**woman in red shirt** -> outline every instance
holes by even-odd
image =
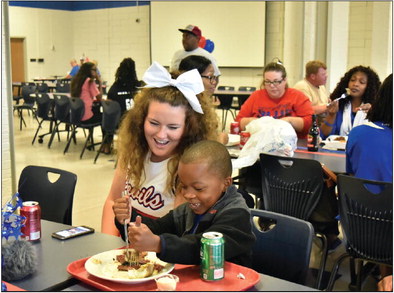
[[[235,120],[239,122],[242,130],[244,130],[247,124],[254,120],[264,116],[270,116],[275,118],[284,120],[290,123],[296,131],[299,138],[306,138],[308,132],[312,122],[313,109],[310,100],[300,91],[288,87],[287,82],[285,66],[275,62],[265,65],[263,73],[263,79],[260,90],[254,91],[242,106]]]

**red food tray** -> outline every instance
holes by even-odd
[[[194,265],[182,265],[176,264],[174,270],[170,273],[177,275],[179,278],[179,282],[175,291],[244,291],[258,283],[260,279],[260,274],[251,269],[229,262],[225,262],[225,275],[224,279],[217,281],[203,281],[200,277],[200,266]],[[104,291],[157,291],[157,287],[154,280],[133,284],[124,284],[106,280],[90,275],[85,269],[84,265],[88,258],[84,258],[73,262],[68,265],[67,270],[71,275],[85,283]],[[241,279],[236,276],[241,272],[245,277],[245,279]]]

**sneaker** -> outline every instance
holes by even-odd
[[[328,244],[328,253],[332,253],[333,252],[342,244],[342,240],[338,238],[335,239],[335,240]]]

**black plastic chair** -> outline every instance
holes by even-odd
[[[38,201],[41,208],[41,217],[42,219],[70,225],[72,224],[72,212],[74,192],[77,180],[77,176],[73,173],[67,171],[49,167],[39,166],[28,166],[23,169],[19,179],[18,187],[18,191],[23,201]],[[57,180],[51,181],[54,177],[58,177]]]
[[[296,283],[305,285],[305,283],[309,267],[314,231],[312,224],[306,221],[285,215],[263,210],[251,209],[252,228],[257,240],[252,251],[252,268],[258,272]],[[262,221],[271,223],[269,227],[261,227],[258,223]]]
[[[71,88],[69,83],[61,82],[57,82],[56,87],[56,92],[59,93],[70,93],[70,88]]]
[[[393,184],[386,182],[368,180],[345,175],[338,175],[338,181],[339,203],[339,213],[343,231],[346,241],[346,253],[340,256],[336,261],[333,267],[327,289],[327,291],[332,291],[335,281],[335,277],[340,265],[346,258],[351,257],[351,282],[349,286],[352,291],[361,291],[362,283],[368,274],[375,266],[375,264],[382,264],[392,266],[393,262]],[[367,189],[368,185],[377,187],[381,190],[380,193],[376,194]],[[357,259],[358,265],[358,270],[356,274],[354,263]],[[363,265],[364,260],[367,264]]]
[[[78,128],[83,129],[88,129],[88,135],[85,141],[84,146],[82,150],[80,155],[80,159],[82,159],[84,153],[87,148],[92,148],[94,151],[94,145],[95,145],[93,137],[94,131],[94,127],[101,126],[101,122],[91,123],[88,124],[81,121],[85,111],[84,101],[79,98],[73,97],[69,99],[70,103],[70,118],[69,120],[71,125],[72,131],[71,135],[68,139],[66,146],[64,150],[64,155],[68,151],[72,138],[76,144],[76,134]]]
[[[18,114],[20,121],[20,130],[22,130],[22,122],[26,128],[26,123],[23,117],[23,110],[27,110],[28,112],[30,111],[37,121],[38,122],[39,122],[37,117],[36,116],[35,101],[35,97],[30,96],[30,95],[35,93],[36,91],[36,86],[34,85],[23,85],[21,91],[22,97],[24,101],[23,104],[20,104],[14,105],[14,110],[16,110]]]
[[[48,84],[43,82],[44,83],[39,83],[37,86],[37,93],[47,93],[49,92],[49,88]]]
[[[53,124],[54,120],[53,106],[54,102],[49,98],[48,94],[44,93],[42,94],[36,94],[36,98],[37,108],[36,115],[41,119],[37,128],[36,132],[32,141],[32,145],[33,145],[35,141],[39,131],[44,121],[48,121],[51,123],[50,126],[49,132],[41,135],[39,137],[39,143],[43,143],[43,137],[52,133]]]
[[[69,130],[68,130],[70,122],[69,120],[70,110],[70,100],[68,96],[60,94],[54,94],[54,119],[55,125],[52,131],[50,139],[48,143],[48,148],[50,148],[52,144],[55,134],[58,133],[58,141],[60,141],[59,131],[67,131],[67,137],[68,139]],[[59,127],[62,123],[65,124],[65,130],[59,130]]]
[[[231,105],[232,107],[233,98],[233,94],[224,94],[226,95],[221,94],[216,96],[219,98],[220,104],[217,108],[222,110],[222,130],[224,130],[226,125],[227,118],[228,112],[230,112],[233,118],[234,119],[235,119],[235,115],[232,110]],[[235,88],[232,86],[220,86],[219,85],[218,90],[225,91],[234,91]]]
[[[264,205],[264,209],[298,218],[309,222],[311,215],[320,201],[325,182],[324,181],[323,170],[320,163],[314,160],[286,157],[277,156],[265,154],[260,154],[260,158],[262,191]],[[318,275],[315,286],[316,288],[320,288],[327,257],[327,240],[326,236],[315,229],[316,235],[322,242],[322,255]]]
[[[105,134],[96,155],[94,162],[95,164],[102,150],[103,146],[107,141],[109,137],[114,135],[117,129],[120,120],[121,114],[121,109],[120,104],[116,101],[108,100],[104,100],[101,102],[103,109],[102,124],[101,124],[103,131]]]

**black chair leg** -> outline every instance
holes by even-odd
[[[48,148],[50,148],[53,141],[55,135],[58,130],[58,127],[60,123],[55,122],[55,125],[52,132],[50,139],[48,143]],[[59,137],[58,137],[59,139],[61,138]]]
[[[344,260],[348,257],[350,257],[350,255],[346,253],[342,255],[337,259],[337,260],[333,267],[327,287],[325,291],[327,291],[331,292],[333,288],[335,281],[337,272],[338,272],[339,267]]]
[[[39,124],[33,139],[32,141],[32,145],[33,145],[36,139],[38,133],[41,127],[41,123],[42,124],[44,120],[43,119],[40,123],[39,121]]]
[[[91,142],[92,144],[93,138],[93,129],[89,129],[88,137],[87,138],[85,142],[84,146],[80,155],[80,159],[82,159],[84,153],[86,148],[87,148],[88,143]],[[92,145],[92,146],[94,150],[94,145]]]
[[[68,139],[66,146],[63,153],[65,154],[68,151],[71,141],[74,137],[74,141],[76,141],[75,135],[76,137],[76,131],[77,127],[74,127],[72,131],[71,135]]]
[[[318,237],[321,239],[322,243],[322,255],[319,267],[319,270],[315,285],[315,288],[322,290],[321,285],[322,279],[325,269],[328,251],[328,242],[326,236],[323,234],[318,233],[317,236]]]
[[[102,150],[104,143],[106,140],[108,135],[106,133],[101,143],[96,155],[94,160],[94,164],[95,164]]]

